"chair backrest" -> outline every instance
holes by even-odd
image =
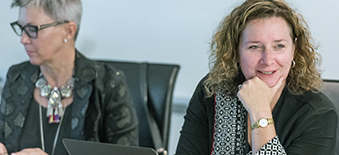
[[[324,85],[321,91],[333,102],[337,110],[338,113],[339,111],[339,80],[324,80]],[[339,155],[339,126],[338,128],[337,137],[336,154]]]
[[[97,60],[100,62],[106,63],[111,65],[124,73],[126,77],[126,81],[133,99],[136,108],[139,121],[139,145],[143,147],[150,147],[156,149],[152,138],[151,127],[150,127],[152,122],[156,122],[156,124],[160,132],[161,137],[164,149],[168,150],[169,132],[171,119],[172,103],[173,91],[177,76],[180,66],[173,64],[161,64],[147,63],[125,62],[119,61],[101,60]],[[153,116],[155,121],[150,121],[149,115]]]

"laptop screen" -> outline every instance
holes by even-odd
[[[114,144],[85,141],[82,140],[66,139],[67,138],[63,139],[63,143],[66,149],[70,155],[121,155],[137,155],[135,154],[142,155],[157,155],[157,153],[151,148],[138,147],[130,146],[126,146]]]

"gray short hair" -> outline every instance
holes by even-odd
[[[13,0],[11,7],[23,7],[34,8],[41,7],[49,17],[50,17],[55,21],[61,21],[66,20],[75,22],[77,26],[77,30],[75,34],[74,39],[76,40],[79,30],[81,21],[82,13],[83,7],[82,9],[82,4],[81,0]]]

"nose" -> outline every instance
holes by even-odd
[[[273,64],[274,63],[274,59],[272,50],[268,49],[265,49],[262,53],[262,55],[261,60],[260,60],[262,64],[264,64],[268,66]]]
[[[30,39],[28,35],[23,31],[22,33],[20,42],[23,44],[27,44],[30,43]]]

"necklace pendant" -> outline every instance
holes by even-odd
[[[53,115],[53,109],[50,103],[51,102],[48,102],[47,113],[46,112],[48,118],[50,116]]]
[[[60,117],[57,115],[50,115],[48,121],[49,124],[54,123],[59,123],[60,121]]]
[[[49,98],[47,113],[48,121],[50,123],[59,123],[60,121],[60,114],[59,112],[61,112],[63,116],[64,111],[63,110],[63,109],[60,111],[60,105],[62,108],[61,100],[61,96],[59,91],[57,87],[53,87],[55,88],[51,91]]]
[[[49,85],[45,85],[40,88],[42,90],[40,92],[42,97],[45,97],[50,95],[51,90],[51,86]]]
[[[40,89],[47,84],[47,80],[46,82],[45,78],[39,78],[36,83],[36,85],[35,83],[36,87],[40,88]]]
[[[59,111],[58,115],[61,117],[63,117],[64,113],[64,108],[62,104],[59,104],[58,107],[58,113]]]
[[[62,86],[60,90],[61,95],[64,97],[70,97],[72,93],[72,87],[68,85],[69,86]]]
[[[50,96],[49,101],[53,109],[54,109],[58,106],[57,105],[61,103],[61,99],[60,92],[59,92],[57,87],[54,87],[54,88],[51,92]]]

